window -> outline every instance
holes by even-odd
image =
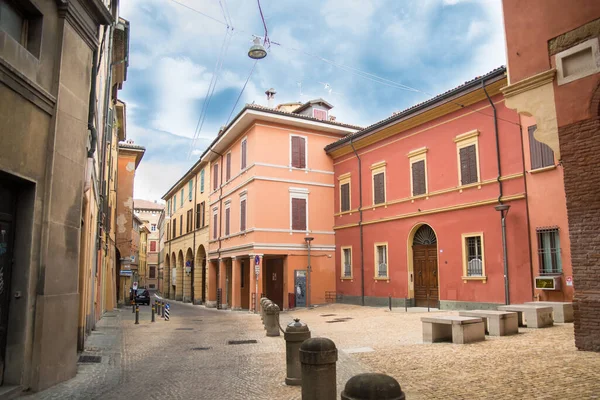
[[[167,215],[170,215],[171,209],[171,202],[170,198],[167,202]]]
[[[150,251],[152,252],[156,252],[156,241],[150,241]]]
[[[313,117],[320,120],[326,120],[327,118],[327,111],[319,109],[313,109]]]
[[[479,172],[478,153],[478,141],[479,131],[475,130],[457,136],[454,140],[457,144],[459,175],[459,186],[478,183],[480,174]]]
[[[176,238],[176,225],[177,221],[175,217],[172,222],[172,239]]]
[[[538,244],[539,269],[540,275],[557,274],[562,273],[561,248],[560,247],[559,230],[556,226],[549,228],[536,228]]]
[[[231,152],[228,152],[226,156],[226,181],[228,182],[231,178]]]
[[[301,136],[297,136],[291,135],[291,166],[294,168],[306,168],[306,138]]]
[[[291,230],[300,231],[308,231],[308,190],[300,188],[290,188],[291,198],[290,205],[291,210],[290,213],[290,220]]]
[[[600,63],[596,60],[600,59],[599,43],[597,37],[593,37],[568,49],[556,54],[557,82],[559,86],[582,78],[596,73],[600,72]],[[560,36],[552,40],[562,39]]]
[[[193,180],[190,180],[188,184],[188,200],[191,201],[192,201],[193,184]]]
[[[201,215],[202,217],[201,209],[202,203],[198,203],[200,204],[196,204],[196,220],[195,225],[196,229],[199,229],[201,226]]]
[[[246,206],[247,202],[246,197],[242,197],[240,201],[240,231],[244,232],[245,230],[246,232]]]
[[[225,236],[229,236],[230,234],[230,209],[229,205],[226,205],[225,212]]]
[[[385,170],[386,162],[384,161],[375,164],[371,166],[373,187],[372,186],[373,205],[381,204],[385,203],[386,199],[385,176]]]
[[[533,170],[551,166],[555,165],[554,164],[554,154],[551,148],[547,145],[543,143],[536,140],[534,136],[537,126],[533,124],[533,126],[528,127],[528,133],[530,150],[531,164],[531,169]]]
[[[155,224],[151,224],[151,230],[152,232],[156,231],[157,227],[157,225]]]
[[[213,191],[217,190],[218,186],[218,177],[219,165],[217,164],[215,164],[213,168]]]
[[[155,284],[149,284],[149,288],[152,289],[154,289],[155,288]]]
[[[0,30],[5,32],[23,47],[36,57],[40,57],[42,26],[42,15],[32,3],[26,0],[14,1],[0,0]]]
[[[187,211],[186,229],[186,233],[187,233],[193,230],[193,214],[194,210],[192,209],[191,209]]]
[[[419,196],[427,193],[427,183],[426,156],[428,148],[424,147],[419,149],[411,151],[408,155],[411,168],[411,174],[410,179],[412,196]]]
[[[387,243],[375,243],[375,279],[389,279],[388,270],[389,272],[388,263],[388,256]]]
[[[213,209],[213,239],[217,239],[218,230],[217,229],[218,218],[217,209]]]
[[[345,212],[350,211],[351,207],[350,200],[350,182],[351,177],[349,172],[338,177],[339,182],[340,186],[340,194],[339,192],[340,200],[340,212]]]
[[[177,201],[177,196],[175,193],[173,200],[173,214],[177,213],[176,212],[176,211],[177,205],[176,207]]]
[[[200,173],[200,192],[203,193],[204,193],[205,181],[205,169],[202,169]]]
[[[241,170],[245,170],[247,166],[247,139],[243,139],[241,142]]]
[[[183,215],[180,215],[179,228],[179,235],[182,235],[183,233]]]
[[[463,272],[463,280],[475,279],[478,280],[486,280],[485,269],[484,242],[483,237],[483,233],[462,234]]]
[[[200,227],[202,227],[206,226],[205,215],[206,209],[205,211],[206,205],[204,201],[200,203]]]
[[[342,264],[341,277],[344,278],[352,278],[352,248],[350,247],[343,247],[341,248],[342,252]]]
[[[150,266],[149,269],[149,278],[151,279],[155,279],[156,277],[156,267],[154,266]]]
[[[180,206],[181,207],[183,207],[184,199],[184,190],[182,187],[181,191]]]

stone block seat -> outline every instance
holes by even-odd
[[[527,328],[541,328],[553,326],[553,319],[552,314],[553,308],[549,306],[545,306],[529,304],[515,304],[511,305],[498,306],[498,311],[503,311],[516,312],[518,315],[518,320],[519,326],[525,326],[523,322],[523,316],[525,320]]]
[[[421,317],[423,329],[423,343],[433,343],[443,341],[451,341],[455,344],[466,344],[485,340],[485,330],[482,318],[457,316],[434,316],[430,317]]]
[[[491,336],[503,336],[517,334],[518,332],[518,314],[514,312],[487,310],[469,310],[467,311],[459,311],[459,316],[474,317],[479,317],[483,319],[485,330],[486,333]]]
[[[549,306],[553,308],[553,318],[554,322],[561,323],[574,322],[573,306],[573,302],[561,302],[541,301],[536,302],[527,302],[523,304],[529,304],[545,306]]]

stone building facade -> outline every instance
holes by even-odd
[[[0,316],[0,381],[4,384],[38,391],[75,376],[77,366],[77,341],[80,282],[78,278],[82,243],[82,224],[95,224],[94,220],[82,221],[84,182],[88,160],[98,148],[91,91],[95,74],[99,44],[99,29],[115,21],[115,10],[100,0],[24,0],[16,2],[0,2],[6,15],[0,22],[0,179]]]
[[[503,0],[503,4],[509,76],[509,85],[503,89],[507,106],[526,116],[534,118],[536,123],[535,138],[550,147],[563,167],[573,272],[575,323],[575,342],[578,349],[600,351],[600,236],[597,232],[600,227],[600,164],[598,160],[600,125],[600,2],[593,0],[572,0],[567,5],[561,0],[525,3],[518,0]]]
[[[134,213],[140,217],[144,221],[144,225],[148,232],[146,247],[147,260],[147,268],[144,274],[139,274],[144,286],[150,289],[158,289],[159,247],[160,234],[158,225],[161,213],[164,209],[164,205],[159,203],[141,199],[134,199]]]

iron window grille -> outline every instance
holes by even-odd
[[[377,246],[378,258],[378,277],[380,278],[384,278],[388,276],[387,265],[387,263],[386,246]]]
[[[345,249],[343,250],[344,256],[344,277],[350,277],[351,275],[351,250],[349,249]]]
[[[467,242],[466,244],[467,248],[467,276],[483,276],[483,264],[481,244],[481,236],[475,236],[466,238]]]
[[[546,228],[536,228],[538,244],[539,270],[540,275],[548,275],[561,274],[562,272],[561,250],[560,245],[559,231],[558,227],[550,227]]]

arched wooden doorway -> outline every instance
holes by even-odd
[[[439,303],[439,298],[437,250],[437,238],[435,233],[429,225],[421,225],[417,230],[414,235],[412,246],[413,256],[414,280],[414,290],[415,306],[420,307],[438,307]]]
[[[200,245],[197,250],[196,255],[196,260],[194,264],[193,272],[194,294],[194,304],[205,304],[207,295],[206,288],[207,284],[206,275],[207,277],[206,258],[206,252],[204,246]]]

